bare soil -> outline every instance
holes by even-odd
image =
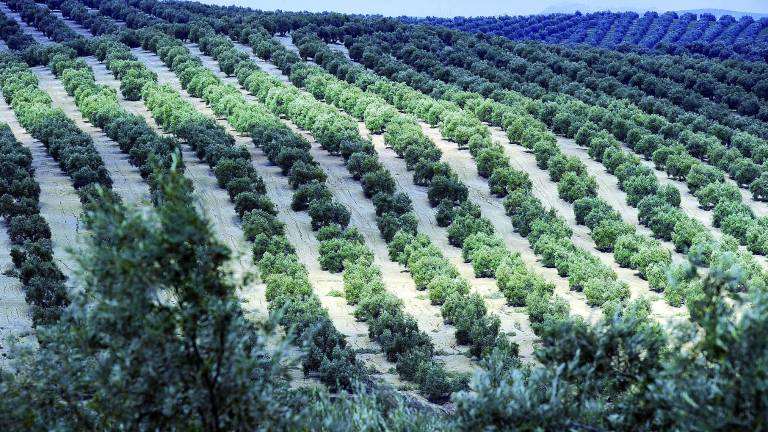
[[[26,343],[34,341],[32,323],[29,314],[29,308],[25,298],[22,285],[18,278],[4,275],[3,273],[14,268],[9,254],[11,243],[6,231],[5,221],[0,220],[0,258],[0,367],[5,366],[8,357],[11,340],[20,343]]]

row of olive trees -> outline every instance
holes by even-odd
[[[600,79],[580,69],[589,67],[581,63],[571,62],[546,51],[543,46],[513,45],[503,47],[503,42],[497,39],[488,44],[475,44],[471,36],[458,33],[450,33],[455,38],[448,43],[430,30],[409,27],[397,33],[390,30],[360,39],[363,45],[353,46],[352,53],[359,59],[365,46],[377,48],[369,53],[374,59],[382,57],[383,52],[388,52],[421,70],[427,70],[443,78],[448,77],[466,88],[501,100],[505,89],[520,91],[531,97],[540,98],[545,96],[563,101],[579,100],[599,109],[611,108],[610,116],[617,121],[617,132],[624,134],[631,128],[640,128],[644,133],[659,134],[687,145],[696,143],[690,140],[691,136],[682,136],[681,132],[686,131],[713,139],[717,142],[716,151],[730,150],[730,155],[737,160],[749,158],[761,165],[760,151],[754,155],[752,149],[738,146],[738,141],[748,140],[764,152],[768,143],[758,137],[765,137],[764,126],[758,127],[756,121],[746,121],[742,118],[735,124],[724,125],[701,115],[674,106],[667,101],[651,98],[637,98],[632,89],[627,89],[622,83],[610,82],[612,78]],[[454,46],[453,50],[442,50],[442,46]],[[616,138],[624,141],[623,135]],[[744,133],[755,129],[755,133]],[[732,114],[726,109],[726,115]]]
[[[426,137],[413,119],[399,114],[394,107],[373,92],[363,92],[359,88],[340,81],[314,67],[307,67],[278,43],[273,43],[263,34],[250,34],[249,38],[255,52],[271,50],[270,58],[283,69],[290,67],[292,80],[298,84],[306,85],[309,91],[316,92],[326,100],[350,112],[358,114],[374,130],[381,128],[385,130],[384,139],[406,162],[406,167],[414,172],[414,183],[427,186],[429,203],[437,207],[437,220],[440,225],[448,228],[449,241],[457,247],[463,247],[463,257],[472,263],[477,277],[497,277],[498,287],[506,296],[510,304],[523,305],[529,300],[531,318],[537,328],[544,321],[560,319],[569,312],[565,303],[552,295],[553,287],[523,265],[518,255],[508,250],[501,239],[497,237],[490,221],[482,217],[477,206],[467,201],[467,189],[444,161],[440,161],[441,153],[434,143]],[[441,304],[447,300],[445,289],[429,290],[433,301]],[[417,95],[400,86],[404,99],[418,99]],[[368,91],[384,82],[372,79]],[[530,293],[524,286],[530,282],[536,289]],[[454,296],[450,304],[458,304],[462,296]],[[408,266],[407,256],[398,255],[401,262]],[[439,109],[431,109],[428,103],[425,110],[437,114]],[[477,305],[483,304],[473,298],[471,303]],[[469,331],[471,341],[475,332]],[[430,266],[442,267],[434,263]]]
[[[638,332],[647,328],[647,319],[628,316],[629,325],[617,325],[609,323],[605,331],[592,332],[580,326],[564,326],[561,331],[553,332],[548,357],[555,360],[545,362],[545,368],[530,375],[523,371],[512,371],[506,376],[507,368],[495,368],[494,372],[504,373],[478,379],[478,392],[466,394],[472,400],[460,404],[456,418],[460,429],[477,429],[494,425],[569,428],[589,426],[616,429],[634,429],[744,427],[762,419],[758,411],[744,407],[748,401],[761,400],[760,379],[745,381],[738,377],[749,376],[761,362],[762,349],[748,344],[765,338],[755,337],[762,327],[748,324],[766,320],[759,318],[763,308],[759,307],[740,328],[750,332],[712,332],[705,347],[718,348],[707,356],[707,367],[692,359],[704,350],[690,351],[690,344],[679,345],[686,349],[658,350],[662,346],[652,332]],[[725,391],[716,393],[732,395],[726,398],[712,399],[712,382]],[[730,317],[725,318],[714,326],[701,322],[703,328],[712,328],[737,322]],[[663,373],[663,379],[653,382],[659,374],[657,365],[670,365]],[[670,359],[667,354],[679,354],[694,356],[688,358]],[[727,349],[723,349],[722,338],[717,334],[728,334]],[[704,314],[704,318],[721,317],[725,314]],[[649,406],[647,395],[660,403]],[[553,397],[552,389],[555,382],[560,391]],[[152,2],[144,2],[147,11],[151,11]],[[676,367],[689,365],[684,371]],[[562,341],[580,342],[568,345]],[[595,385],[584,386],[587,381]],[[723,352],[730,353],[724,359]],[[660,354],[647,356],[651,352]],[[691,393],[695,402],[691,404]],[[738,392],[729,391],[738,388]]]
[[[286,382],[285,345],[270,348],[266,345],[275,338],[273,322],[249,322],[240,307],[231,275],[222,269],[231,252],[213,236],[209,222],[200,216],[191,203],[187,181],[175,166],[158,172],[159,193],[164,197],[153,212],[144,212],[99,198],[86,216],[92,233],[78,254],[88,295],[77,294],[58,322],[38,329],[39,348],[15,353],[12,370],[0,370],[0,408],[3,412],[0,427],[9,430],[45,430],[56,427],[74,430],[123,427],[130,424],[135,428],[217,430],[245,427],[299,428],[300,408],[292,408]],[[157,301],[167,297],[174,301]],[[314,398],[307,394],[307,403]]]
[[[150,189],[156,190],[152,177],[155,163],[167,169],[172,162],[172,155],[178,148],[178,143],[173,139],[161,137],[139,115],[129,113],[121,107],[115,89],[96,83],[91,69],[85,61],[79,58],[75,50],[65,45],[52,44],[50,45],[37,45],[28,49],[24,53],[25,57],[39,59],[45,62],[54,74],[62,80],[65,89],[75,100],[76,105],[84,116],[118,144],[121,150],[128,155],[130,163],[137,167],[142,177],[149,181]],[[101,39],[89,40],[88,48],[105,57],[107,52],[112,50],[113,41]],[[156,76],[144,73],[141,80],[134,85],[142,85],[156,81]]]
[[[309,344],[309,353],[302,361],[305,372],[319,372],[321,380],[330,386],[349,388],[352,379],[360,377],[361,369],[343,336],[335,328],[314,293],[306,270],[299,261],[294,249],[285,236],[285,226],[276,218],[277,210],[267,195],[263,181],[255,170],[247,149],[234,143],[234,139],[212,119],[200,114],[171,87],[151,83],[146,85],[143,92],[146,105],[164,128],[183,138],[195,151],[199,157],[211,166],[220,186],[228,192],[242,221],[244,234],[249,241],[253,242],[254,256],[267,287],[267,298],[270,302],[270,309],[283,313],[280,323],[295,330],[300,341]],[[349,215],[342,209],[319,209],[313,216],[313,226],[334,222],[346,225]],[[257,122],[270,125],[269,118],[260,118]]]
[[[391,294],[385,292],[381,274],[373,265],[373,256],[355,230],[345,228],[349,222],[349,211],[332,200],[330,191],[324,183],[325,175],[309,153],[309,144],[280,123],[272,114],[265,113],[263,107],[247,104],[239,93],[232,93],[231,88],[222,84],[196,61],[185,62],[179,58],[193,59],[187,51],[178,49],[164,51],[162,46],[176,46],[174,39],[159,40],[159,35],[147,32],[140,34],[142,38],[155,38],[160,53],[166,53],[163,60],[170,64],[185,65],[176,69],[180,76],[192,77],[189,83],[206,76],[213,78],[201,87],[186,86],[190,92],[200,92],[218,114],[232,119],[232,124],[249,132],[272,160],[277,163],[288,177],[289,184],[295,189],[293,204],[294,210],[307,210],[311,217],[313,229],[318,229],[321,266],[326,270],[344,273],[345,289],[350,303],[357,303],[356,316],[369,322],[372,339],[379,341],[390,359],[399,360],[398,368],[405,378],[416,380],[431,399],[442,400],[461,382],[451,383],[441,365],[431,360],[434,351],[429,336],[419,331],[413,318],[404,314],[401,302]],[[320,368],[321,375],[329,381],[348,388],[359,371],[354,361],[354,352],[342,346],[319,333],[314,337],[323,349],[333,348],[329,360],[318,358],[311,349],[309,359],[317,364],[305,363],[305,367]],[[288,278],[268,278],[267,298],[274,303],[276,297],[290,291],[297,295],[307,295],[312,292],[308,284],[297,284]],[[287,270],[297,267],[266,250],[261,257],[261,267],[269,276],[285,265]],[[249,225],[251,215],[246,215],[245,228],[247,235],[250,227],[259,228],[265,223]],[[366,189],[369,194],[379,195],[383,193],[373,183]],[[260,117],[244,118],[241,110],[249,110]],[[225,92],[230,97],[227,102],[222,103]],[[166,106],[178,106],[179,100]],[[235,102],[245,105],[236,109]]]
[[[272,261],[260,262],[266,253],[279,254],[281,262],[297,262],[293,249],[284,236],[284,228],[274,215],[274,207],[265,193],[263,181],[253,169],[247,150],[234,146],[234,141],[217,126],[198,116],[166,87],[157,86],[155,75],[136,59],[127,46],[115,39],[97,38],[89,41],[85,47],[87,51],[106,62],[108,67],[121,82],[121,91],[128,100],[143,96],[148,106],[165,102],[182,108],[182,122],[174,123],[172,116],[158,112],[156,119],[189,143],[200,157],[209,162],[221,186],[228,191],[242,220],[246,238],[254,243],[254,254],[263,271],[271,276],[268,283],[272,293],[280,293],[281,300],[273,303],[275,311],[296,304],[315,305],[315,312],[309,315],[299,333],[300,341],[312,340],[323,347],[305,360],[306,371],[337,367],[333,359],[334,345],[315,335],[325,333],[328,341],[336,341],[344,350],[347,344],[332,325],[327,315],[311,292],[311,286],[303,266],[285,268]],[[50,63],[51,68],[62,77],[69,92],[75,94],[77,103],[86,116],[116,139],[124,151],[129,154],[129,160],[148,176],[154,192],[160,185],[156,183],[158,162],[172,163],[176,170],[182,169],[180,157],[173,160],[171,154],[179,146],[173,139],[159,137],[141,117],[127,114],[119,105],[114,90],[95,84],[92,71],[85,63],[72,56],[54,55]],[[341,354],[341,367],[350,370],[354,378],[359,378],[361,369],[347,350]],[[320,377],[331,386],[342,385],[349,387],[350,379],[340,381],[334,371]],[[296,317],[306,312],[306,307],[283,315],[283,323],[289,328],[298,321]],[[289,287],[302,284],[309,288],[293,293]],[[296,285],[284,286],[286,280],[293,280]],[[308,292],[309,298],[310,302],[305,301]]]
[[[52,107],[50,98],[46,92],[38,88],[38,81],[27,65],[13,55],[5,54],[2,58],[3,72],[0,76],[0,82],[5,99],[12,107],[20,122],[30,133],[33,137],[41,141],[51,155],[59,164],[64,172],[71,177],[75,188],[80,192],[81,201],[87,202],[96,184],[110,189],[112,181],[99,154],[96,150],[90,137],[79,129],[72,120],[66,117],[62,110]]]
[[[10,252],[12,260],[24,289],[25,299],[31,306],[32,321],[36,325],[46,324],[56,321],[69,301],[65,284],[66,278],[53,260],[53,252],[50,227],[45,219],[41,216],[39,203],[40,187],[34,177],[31,152],[18,142],[7,125],[3,124],[0,128],[0,206],[0,216],[4,219],[12,247]],[[0,13],[0,34],[11,49],[24,48],[35,42],[28,36],[23,33],[16,21]],[[7,57],[2,59],[0,75],[7,68],[13,68],[17,60]]]
[[[0,35],[11,50],[20,50],[28,47],[31,45],[36,44],[34,38],[23,31],[18,23],[15,19],[5,16],[5,14],[0,14]]]
[[[114,35],[120,32],[121,28],[111,20],[99,14],[90,12],[83,4],[75,0],[67,0],[54,5],[59,1],[52,1],[48,2],[48,7],[52,9],[60,9],[63,16],[72,19],[91,31],[91,33],[97,36],[104,35]]]

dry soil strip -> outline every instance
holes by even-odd
[[[9,338],[19,342],[33,340],[32,333],[32,323],[29,314],[29,308],[26,302],[21,282],[18,278],[4,275],[3,272],[14,269],[9,252],[12,246],[5,226],[0,226],[0,367],[6,363],[10,345]],[[0,225],[5,225],[6,221],[0,219]]]

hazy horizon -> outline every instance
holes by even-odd
[[[741,12],[768,13],[768,0],[710,0],[704,4],[699,0],[648,0],[629,3],[612,0],[586,0],[556,1],[549,3],[527,0],[513,2],[497,0],[492,0],[477,2],[469,2],[462,0],[424,1],[412,0],[396,0],[364,2],[348,0],[325,0],[321,2],[306,0],[207,0],[204,3],[223,5],[236,5],[265,10],[305,11],[316,12],[329,11],[349,13],[378,14],[389,16],[407,15],[412,16],[439,16],[443,17],[499,15],[524,15],[537,14],[547,10],[576,6],[580,10],[586,11],[603,10],[652,10],[661,11],[699,9],[721,9]]]

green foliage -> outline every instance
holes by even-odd
[[[558,183],[558,193],[560,197],[569,202],[573,202],[581,198],[597,196],[597,185],[596,181],[593,177],[581,175],[581,176],[573,172],[567,172],[562,177]]]
[[[103,204],[87,216],[92,236],[78,260],[88,276],[88,296],[77,296],[60,323],[40,331],[40,337],[48,341],[37,350],[25,353],[17,366],[15,375],[4,375],[4,412],[14,414],[2,420],[11,423],[27,419],[30,429],[55,423],[73,429],[91,429],[98,423],[107,427],[130,423],[149,428],[202,428],[206,425],[226,429],[247,424],[288,425],[292,420],[273,410],[284,411],[275,402],[277,387],[286,372],[280,364],[281,354],[267,355],[266,337],[271,324],[256,325],[246,322],[226,273],[221,268],[228,255],[227,249],[213,239],[206,222],[195,213],[181,176],[174,174],[161,180],[163,203],[152,217],[137,211],[129,211],[120,204]],[[90,395],[91,404],[85,405],[69,397],[84,391]],[[155,300],[161,295],[172,296],[176,301],[162,304]],[[110,376],[118,369],[125,378],[117,382]],[[57,402],[47,403],[42,394],[49,394]],[[183,415],[186,408],[198,413],[194,416]],[[215,376],[218,386],[208,385]],[[36,377],[33,385],[24,377]],[[97,338],[84,336],[98,334]]]
[[[594,240],[598,250],[609,252],[613,250],[615,244],[618,238],[624,235],[634,233],[635,231],[634,227],[620,220],[612,219],[606,219],[597,224],[591,234],[591,235]]]

